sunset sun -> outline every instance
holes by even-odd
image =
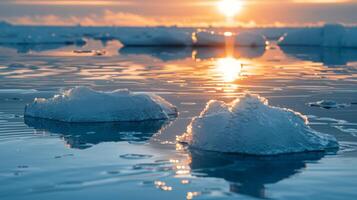
[[[240,0],[222,0],[217,3],[217,6],[220,12],[226,16],[227,18],[231,18],[238,14],[241,10],[243,6],[243,2]]]

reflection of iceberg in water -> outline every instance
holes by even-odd
[[[189,47],[125,47],[121,49],[120,48],[119,53],[123,55],[145,55],[149,56],[165,61],[181,60],[191,58],[197,59],[204,60],[215,58],[221,58],[226,57],[227,52],[226,48],[218,47],[198,47],[193,49]],[[241,58],[245,58],[249,59],[261,57],[265,51],[265,47],[235,47],[234,50],[233,57]]]
[[[324,154],[320,152],[316,152],[300,154],[285,155],[270,157],[247,156],[234,154],[224,154],[212,152],[207,152],[195,150],[191,150],[191,162],[190,166],[192,171],[198,173],[198,176],[218,178],[222,178],[229,182],[230,182],[230,192],[261,198],[267,198],[265,191],[265,184],[273,184],[288,178],[298,173],[305,168],[307,163],[316,162],[322,158]]]
[[[159,131],[163,126],[166,122],[163,120],[136,122],[103,123],[68,123],[50,120],[27,117],[25,117],[25,124],[38,130],[50,132],[52,134],[58,134],[62,136],[66,142],[71,148],[84,149],[97,144],[104,142],[117,142],[124,141],[141,142],[149,140],[151,136]]]
[[[331,48],[313,47],[283,46],[279,48],[281,48],[285,54],[292,56],[301,60],[303,60],[322,63],[326,66],[332,66],[345,65],[349,62],[353,62],[357,61],[357,50],[353,49],[339,48]]]
[[[195,58],[198,59],[204,60],[214,58],[222,58],[227,56],[227,52],[226,48],[221,48],[205,47],[203,48],[196,48],[195,51],[196,51]],[[241,58],[245,58],[249,59],[261,57],[265,52],[265,47],[235,47],[233,52],[233,56],[231,57]]]
[[[145,55],[160,59],[160,60],[165,61],[179,60],[189,58],[191,58],[192,54],[192,52],[191,48],[183,47],[162,47],[156,46],[158,47],[124,47],[119,50],[119,53],[123,55]]]

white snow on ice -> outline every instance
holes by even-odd
[[[67,122],[105,122],[128,121],[137,121],[152,120],[169,119],[169,117],[177,115],[177,111],[174,106],[162,98],[152,93],[136,93],[125,90],[117,90],[109,92],[96,91],[86,87],[77,87],[66,91],[65,91],[49,99],[36,98],[33,103],[29,104],[25,107],[25,116],[38,118],[42,118]]]
[[[288,109],[270,106],[265,98],[255,95],[247,94],[229,104],[219,101],[210,101],[200,115],[192,120],[191,124],[188,126],[187,131],[183,136],[178,137],[179,141],[188,143],[191,147],[205,150],[232,153],[237,153],[257,155],[272,155],[313,151],[322,151],[332,148],[338,148],[338,144],[335,138],[332,136],[317,132],[310,128],[307,124],[307,118],[301,114]]]

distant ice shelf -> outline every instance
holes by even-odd
[[[235,46],[246,47],[264,47],[266,44],[266,40],[264,36],[257,33],[251,32],[240,32],[242,33],[228,32],[221,33],[219,32],[210,31],[204,30],[206,31],[198,31],[194,33],[193,32],[192,40],[193,38],[192,45],[195,46],[225,46],[230,39],[232,39],[232,44]]]
[[[330,149],[338,148],[338,143],[333,136],[318,132],[310,128],[307,124],[307,118],[303,115],[288,109],[270,106],[265,98],[256,95],[246,94],[246,95],[233,101],[230,105],[220,101],[211,100],[206,107],[198,117],[194,118],[188,127],[186,133],[178,138],[179,141],[187,143],[190,147],[204,150],[231,153],[236,153],[256,155],[273,155],[314,151],[323,151]]]
[[[139,93],[131,92],[125,89],[108,92],[98,91],[85,87],[77,87],[62,92],[49,99],[36,98],[33,103],[29,104],[25,107],[25,116],[39,118],[48,119],[66,122],[130,122],[150,120],[157,120],[168,119],[173,116],[177,116],[177,109],[171,104],[164,99],[152,93]]]
[[[357,32],[356,28],[345,27],[340,24],[326,24],[322,27],[303,28],[295,31],[291,31],[284,36],[280,38],[279,43],[280,46],[310,46],[331,47],[357,47],[357,37],[356,39]]]

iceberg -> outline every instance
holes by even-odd
[[[266,46],[266,41],[265,37],[257,33],[251,32],[243,32],[236,34],[229,32],[223,33],[211,31],[204,31],[200,30],[193,34],[192,38],[194,46],[225,46],[230,37],[234,37],[233,40],[234,46],[247,47],[262,47]]]
[[[235,45],[237,46],[254,47],[265,47],[266,45],[266,41],[265,37],[257,33],[246,32],[242,32],[237,35],[235,39]]]
[[[86,87],[77,87],[65,91],[48,99],[36,98],[33,103],[26,105],[24,113],[25,117],[30,117],[48,119],[66,122],[130,122],[152,120],[164,120],[177,115],[177,108],[162,98],[152,93],[135,93],[128,90],[116,90],[109,92],[96,91]]]
[[[332,47],[357,47],[357,41],[355,36],[357,32],[355,28],[347,28],[342,25],[338,24],[326,24],[322,27],[318,28],[305,28],[294,31],[289,32],[279,39],[279,46],[311,46]]]
[[[288,109],[270,106],[266,98],[251,94],[245,94],[244,96],[235,100],[231,103],[227,104],[221,101],[210,101],[200,115],[192,120],[191,124],[187,128],[187,132],[176,139],[181,142],[187,143],[190,147],[204,150],[228,153],[237,153],[255,155],[273,155],[314,151],[323,151],[338,148],[338,143],[333,136],[318,132],[310,128],[307,124],[307,118],[301,114]]]
[[[190,30],[175,28],[177,27],[164,28],[163,26],[158,28],[147,28],[127,30],[127,34],[119,34],[115,37],[125,46],[192,46],[192,41],[191,37],[192,33]]]
[[[226,42],[226,37],[224,34],[213,32],[215,31],[198,31],[195,33],[193,33],[192,37],[192,41],[194,46],[225,46]]]

